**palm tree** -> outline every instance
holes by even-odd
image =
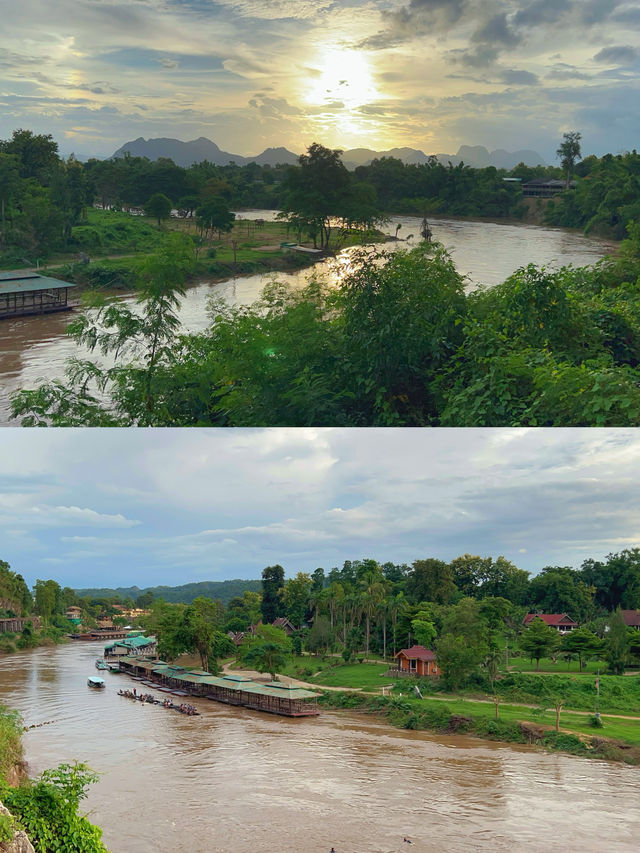
[[[380,571],[370,570],[364,575],[361,580],[362,612],[364,613],[366,621],[366,655],[367,659],[369,655],[370,637],[370,627],[371,617],[375,614],[384,598],[386,590],[384,581]]]
[[[393,653],[395,658],[396,650],[396,633],[398,616],[402,614],[406,611],[408,605],[403,592],[399,592],[396,596],[392,597],[389,601],[388,607],[388,611],[391,618],[393,637]]]

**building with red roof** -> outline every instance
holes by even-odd
[[[621,615],[624,622],[626,626],[631,628],[640,629],[640,610],[621,610]]]
[[[415,645],[410,648],[403,649],[396,653],[397,667],[400,674],[423,676],[439,676],[441,672],[436,662],[436,656],[434,652],[420,645]]]
[[[524,627],[528,627],[531,622],[536,618],[540,619],[550,627],[554,628],[561,633],[566,633],[578,627],[578,623],[565,613],[561,614],[528,613],[523,620]]]

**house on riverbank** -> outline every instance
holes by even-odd
[[[420,645],[415,645],[409,648],[401,650],[395,654],[396,666],[392,668],[386,673],[387,675],[412,676],[417,676],[421,677],[430,676],[439,676],[441,672],[436,662],[436,656],[434,652]]]
[[[68,302],[68,291],[77,285],[31,272],[14,271],[16,272],[0,272],[0,319],[26,315],[34,315],[71,310],[71,306]]]
[[[132,636],[128,636],[105,647],[104,652],[104,656],[105,660],[115,661],[133,654],[144,656],[148,658],[156,656],[157,642],[156,637]]]
[[[523,625],[527,628],[535,618],[539,618],[550,627],[554,628],[560,633],[566,633],[578,627],[578,623],[565,613],[561,614],[528,613],[523,620]]]

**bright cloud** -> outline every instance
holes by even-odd
[[[491,148],[536,148],[551,162],[561,133],[571,127],[582,131],[585,154],[634,148],[640,127],[626,106],[638,98],[640,44],[637,38],[638,8],[627,0],[350,0],[336,4],[335,0],[219,0],[56,0],[22,0],[6,10],[0,34],[0,138],[7,138],[18,126],[53,135],[66,152],[105,156],[135,137],[174,136],[187,140],[203,135],[214,139],[223,149],[247,156],[281,144],[298,153],[313,139],[330,146],[387,148],[406,145],[430,152],[455,152],[460,144],[481,144]]]

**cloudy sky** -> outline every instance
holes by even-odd
[[[616,153],[636,146],[640,129],[640,112],[632,107],[639,94],[640,49],[638,0],[217,0],[0,0],[0,138],[7,138],[17,126],[55,135],[63,153],[108,156],[124,142],[139,137],[171,136],[186,140],[205,135],[232,153],[251,155],[280,144],[300,153],[314,140],[330,146],[386,148],[405,145],[433,153],[454,153],[461,143],[513,150],[534,148],[551,163],[563,131],[578,130],[583,133],[583,153]]]
[[[465,553],[506,557],[533,573],[548,564],[579,566],[584,559],[640,545],[640,430],[375,430],[225,430],[4,430],[0,454],[0,556],[32,584],[39,578],[53,578],[69,586],[177,585],[191,581],[259,578],[264,566],[281,562],[288,576],[365,557],[401,563],[432,556],[448,560]]]

